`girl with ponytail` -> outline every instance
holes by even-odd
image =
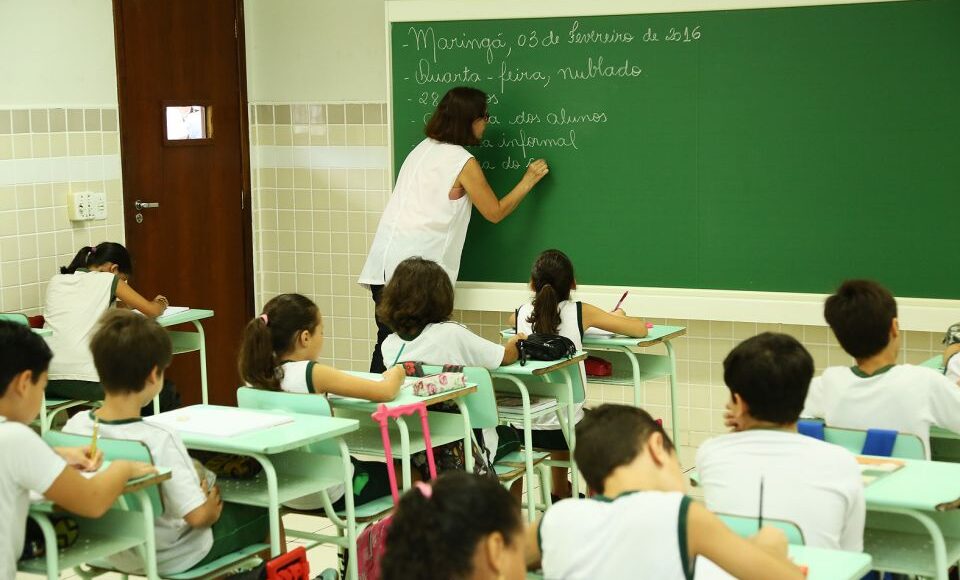
[[[572,261],[562,252],[555,249],[543,251],[534,263],[531,274],[530,287],[534,294],[533,300],[516,310],[512,322],[517,333],[559,334],[571,340],[578,350],[582,350],[582,340],[584,332],[591,327],[619,334],[636,337],[647,336],[647,326],[642,318],[627,316],[624,310],[619,308],[612,313],[589,304],[571,300],[571,293],[577,286]],[[535,447],[551,451],[554,460],[569,460],[569,449],[555,414],[533,420],[533,442]],[[571,496],[566,468],[553,467],[553,489],[558,499]],[[579,363],[582,382],[586,385],[586,378],[583,363]],[[582,404],[575,415],[578,422],[583,416]],[[523,481],[515,483],[514,492],[518,494]]]
[[[292,293],[278,295],[266,303],[261,314],[248,322],[243,334],[238,363],[239,376],[250,387],[266,390],[321,395],[331,394],[380,402],[392,401],[396,396],[406,376],[401,366],[395,366],[382,373],[382,380],[371,380],[352,375],[317,362],[323,346],[323,325],[322,316],[316,304],[303,295]],[[353,460],[354,474],[354,497],[358,505],[390,494],[388,474],[384,463]],[[323,507],[318,493],[285,505],[298,509],[311,510]],[[335,509],[342,509],[344,489],[342,485],[327,490]]]
[[[381,561],[381,575],[384,580],[521,580],[526,577],[525,534],[519,504],[496,480],[456,471],[451,471],[441,475],[433,484],[419,483],[402,497],[392,520],[387,537],[386,550]]]
[[[45,328],[52,329],[52,334],[47,340],[54,354],[49,371],[49,381],[46,391],[47,398],[81,399],[90,401],[102,400],[104,395],[89,347],[89,341],[101,316],[114,305],[137,309],[145,315],[154,318],[162,314],[167,306],[167,299],[160,295],[149,301],[128,284],[133,272],[131,256],[123,245],[112,242],[102,242],[94,246],[87,246],[80,249],[69,265],[60,268],[60,274],[53,276],[47,287],[44,304]],[[165,409],[175,406],[176,396],[170,383],[161,394],[161,407]]]

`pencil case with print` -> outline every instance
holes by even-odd
[[[441,393],[461,388],[465,386],[465,378],[463,373],[459,372],[443,372],[419,378],[413,385],[413,391],[414,395],[422,397],[432,396]]]

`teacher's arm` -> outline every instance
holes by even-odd
[[[497,223],[511,214],[518,205],[531,190],[549,171],[547,164],[543,159],[539,159],[530,164],[520,182],[503,198],[498,199],[487,181],[479,163],[473,157],[467,161],[457,180],[464,188],[471,201],[485,219],[493,223]]]

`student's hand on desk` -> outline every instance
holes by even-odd
[[[154,465],[138,461],[120,460],[111,461],[111,466],[119,464],[128,469],[128,480],[136,479],[157,473],[157,469]]]
[[[772,555],[783,558],[787,558],[788,548],[788,543],[785,534],[779,529],[767,526],[765,526],[749,539],[750,541],[760,548]]]
[[[69,465],[77,470],[91,472],[96,471],[102,466],[103,460],[103,454],[101,450],[97,449],[92,457],[89,453],[89,448],[85,447],[60,447],[55,450]]]
[[[406,374],[402,366],[400,365],[396,365],[382,373],[383,379],[386,382],[394,386],[394,398],[404,382]]]
[[[166,309],[169,305],[168,301],[166,297],[161,295],[159,295],[154,298],[153,302],[161,306],[162,311]]]

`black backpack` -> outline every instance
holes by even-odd
[[[523,367],[528,360],[535,360],[548,361],[571,358],[578,351],[571,339],[558,335],[534,333],[525,338],[517,341],[520,363]]]

